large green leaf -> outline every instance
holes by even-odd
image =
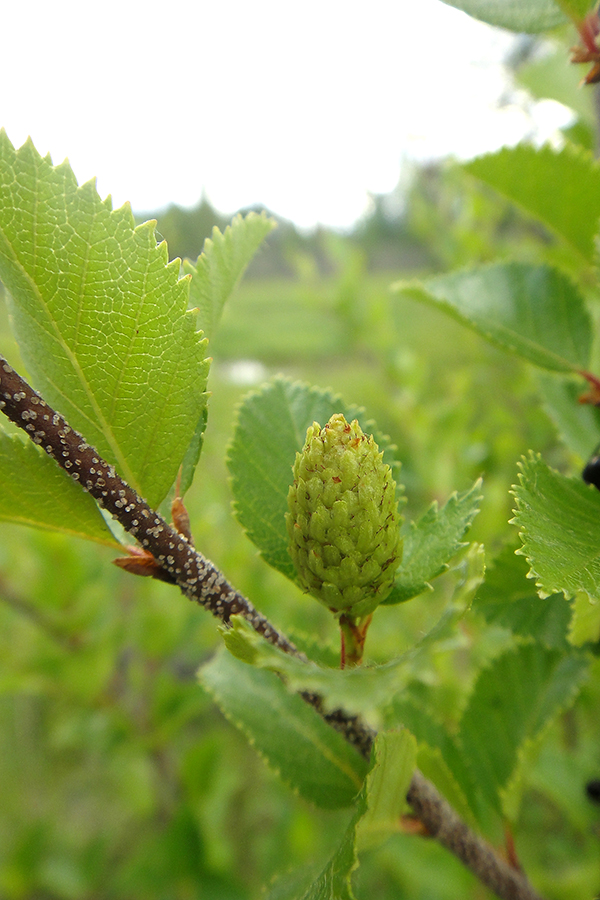
[[[466,544],[462,539],[479,510],[482,497],[481,482],[477,481],[473,487],[467,491],[453,494],[440,511],[436,501],[417,523],[411,523],[404,533],[404,549],[402,563],[397,572],[394,588],[383,604],[390,605],[406,601],[431,588],[430,582],[449,568],[449,562]]]
[[[306,799],[323,808],[336,808],[350,805],[360,790],[367,768],[367,762],[342,735],[327,725],[320,715],[297,695],[289,692],[281,680],[273,673],[257,669],[234,658],[227,652],[221,651],[199,670],[200,682],[211,694],[227,718],[240,729],[282,779]]]
[[[502,27],[519,32],[538,33],[545,30],[565,23],[566,19],[560,3],[552,0],[528,0],[524,3],[519,0],[444,0],[447,4],[457,8],[476,18],[493,25]]]
[[[547,266],[534,266],[517,263],[501,263],[427,279],[424,283],[400,282],[392,287],[396,293],[430,304],[442,310],[503,349],[518,355],[540,368],[558,372],[580,371],[588,365],[592,338],[591,320],[580,292],[565,275]]]
[[[187,310],[189,288],[188,279],[179,279],[179,262],[168,263],[166,244],[157,245],[152,222],[136,227],[128,205],[113,211],[109,199],[102,202],[92,181],[79,188],[67,162],[54,168],[49,158],[42,158],[29,141],[16,152],[4,132],[0,132],[0,276],[10,293],[10,309],[20,349],[35,387],[83,434],[154,507],[168,492],[205,408],[208,365],[205,355],[205,343],[194,329],[194,314]]]
[[[228,466],[231,474],[236,516],[266,561],[289,578],[295,580],[295,570],[289,553],[285,517],[295,455],[303,448],[307,427],[317,420],[323,426],[334,413],[343,413],[348,421],[356,418],[366,433],[373,433],[373,427],[360,408],[346,405],[339,396],[327,391],[278,377],[258,390],[248,395],[239,408],[233,441],[228,452]],[[392,449],[387,438],[375,432],[375,438],[388,464],[394,465]]]
[[[521,756],[528,745],[539,738],[558,715],[572,704],[587,673],[589,662],[584,656],[577,654],[566,655],[560,651],[547,649],[538,644],[527,644],[509,650],[494,660],[479,676],[461,721],[459,737],[473,781],[484,801],[498,812],[502,812],[502,795],[515,775]]]
[[[2,478],[0,493],[0,520],[20,524],[61,531],[68,534],[115,546],[119,543],[112,535],[91,496],[85,492],[52,460],[30,441],[24,442],[17,436],[10,436],[0,431],[0,471]]]
[[[523,545],[521,552],[527,559],[530,567],[530,577],[534,578],[538,589],[548,595],[562,591],[568,598],[583,590],[594,601],[600,600],[600,495],[596,489],[587,485],[579,478],[569,478],[552,469],[536,454],[531,453],[521,464],[520,483],[514,489],[516,508],[513,522],[517,525]]]
[[[245,218],[238,214],[222,234],[215,226],[211,239],[205,239],[203,250],[195,265],[189,260],[184,260],[183,265],[184,271],[192,276],[190,292],[190,304],[198,309],[198,324],[207,338],[211,339],[218,324],[225,303],[239,281],[263,240],[277,224],[264,213],[260,215],[251,212]]]
[[[416,758],[416,741],[408,730],[395,731],[378,734],[373,750],[371,767],[357,803],[356,810],[338,847],[317,878],[301,887],[296,879],[292,893],[277,886],[268,894],[268,900],[355,900],[351,882],[352,875],[359,864],[359,854],[366,850],[375,848],[399,830],[399,819],[406,807],[406,795],[414,771]]]
[[[588,152],[568,144],[558,153],[547,145],[539,149],[526,145],[520,145],[476,158],[464,165],[465,170],[483,181],[517,204],[524,210],[548,226],[582,256],[588,264],[593,264],[596,250],[595,241],[600,215],[600,166]]]

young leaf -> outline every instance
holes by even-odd
[[[514,547],[506,546],[486,571],[486,579],[477,592],[473,602],[473,611],[481,613],[489,624],[497,624],[523,637],[530,638],[549,648],[569,650],[567,638],[572,609],[561,593],[541,599],[528,576],[527,561],[521,555],[516,555]]]
[[[591,265],[596,257],[595,241],[600,215],[600,167],[589,152],[568,144],[558,153],[548,146],[537,148],[526,145],[520,145],[476,158],[464,165],[464,169],[519,205],[524,211],[540,220],[564,240]]]
[[[493,661],[490,666],[481,672],[462,718],[459,737],[473,780],[485,802],[502,814],[502,793],[513,779],[522,753],[527,745],[539,738],[555,718],[572,704],[587,674],[589,662],[585,657],[577,654],[565,655],[559,651],[547,649],[538,644],[527,644],[509,650]]]
[[[151,505],[157,506],[169,490],[205,407],[208,366],[204,342],[194,330],[194,314],[187,311],[188,279],[179,279],[179,261],[168,264],[166,244],[157,245],[152,222],[136,227],[128,205],[116,210],[98,196],[93,181],[79,187],[67,163],[54,167],[49,158],[41,158],[29,141],[16,152],[4,132],[0,132],[0,276],[9,291],[12,317],[22,356],[36,387]]]
[[[434,637],[416,650],[409,652],[384,665],[355,667],[343,669],[326,667],[296,659],[268,643],[254,632],[241,617],[232,617],[231,622],[234,627],[223,634],[226,647],[236,657],[255,666],[273,671],[283,675],[290,688],[299,692],[306,691],[318,693],[323,697],[326,709],[345,708],[348,712],[357,714],[371,711],[381,703],[385,703],[413,677],[413,667],[419,656],[436,640],[446,639],[456,625],[457,615],[449,623],[447,615],[437,624]]]
[[[383,605],[390,605],[406,601],[431,588],[430,581],[448,569],[448,563],[466,544],[462,539],[479,510],[482,497],[480,479],[472,488],[460,494],[456,493],[452,495],[440,511],[435,501],[417,523],[412,522],[404,534],[404,550],[402,563],[397,571],[395,584],[390,595],[383,601]]]
[[[475,592],[483,580],[484,568],[483,547],[474,544],[460,564],[460,579],[452,602],[439,619],[419,641],[405,653],[385,664],[353,667],[344,669],[329,668],[296,658],[275,647],[255,632],[241,616],[231,616],[230,628],[222,630],[225,645],[234,656],[254,666],[277,672],[283,676],[290,690],[316,692],[322,696],[325,708],[331,710],[341,707],[352,713],[362,714],[371,712],[383,704],[387,705],[395,695],[403,691],[420,665],[426,665],[432,649],[447,641],[450,636],[455,634],[457,624],[469,607]]]
[[[236,516],[267,563],[292,580],[297,578],[289,552],[285,519],[288,491],[293,478],[292,471],[296,453],[303,448],[307,427],[317,420],[323,426],[334,413],[342,413],[349,422],[356,418],[365,432],[373,433],[373,426],[358,407],[346,405],[339,396],[327,391],[277,377],[259,390],[248,395],[239,407],[234,437],[228,452],[228,465],[231,476]],[[394,465],[393,454],[388,439],[376,433],[375,438],[387,464]]]
[[[541,368],[557,372],[573,372],[586,367],[589,359],[592,337],[591,321],[580,292],[564,274],[547,266],[534,266],[517,263],[501,263],[427,279],[423,284],[400,282],[392,286],[395,292],[437,307],[501,348],[517,355]]]
[[[570,597],[582,590],[593,600],[600,599],[600,496],[597,490],[587,485],[579,478],[568,478],[547,466],[538,454],[531,454],[520,463],[519,485],[514,488],[516,503],[514,522],[518,527],[523,546],[520,552],[526,557],[530,567],[529,578],[534,578],[538,589],[546,595],[561,592]]]
[[[2,475],[2,487],[0,491],[0,520],[58,531],[112,546],[120,546],[111,533],[91,496],[83,492],[79,486],[44,453],[28,440],[26,444],[17,436],[10,436],[0,431],[0,471]]]
[[[195,265],[189,260],[184,260],[183,267],[186,274],[191,274],[190,304],[198,309],[198,324],[206,337],[211,339],[219,322],[225,302],[231,294],[264,239],[276,225],[275,220],[267,218],[265,212],[260,215],[250,212],[245,218],[239,213],[222,234],[215,226],[211,239],[205,239],[203,250]]]
[[[337,850],[316,879],[302,890],[297,889],[293,896],[294,900],[355,900],[351,882],[352,875],[359,864],[359,853],[377,846],[399,830],[399,819],[406,806],[406,796],[415,766],[416,756],[416,743],[414,737],[404,729],[398,732],[384,732],[378,735],[374,747],[372,764],[359,798],[355,812]],[[283,897],[276,888],[268,896],[270,900]],[[292,899],[290,894],[284,893],[284,897]]]
[[[518,32],[537,33],[563,24],[567,21],[559,3],[552,0],[529,0],[525,3],[515,0],[444,0],[444,2],[465,12],[474,17],[490,24]]]
[[[367,769],[367,762],[344,737],[327,725],[318,713],[298,696],[289,692],[277,675],[251,667],[222,651],[200,669],[199,675],[201,683],[211,694],[227,718],[242,731],[279,776],[303,797],[321,807],[331,809],[350,805],[360,789]]]

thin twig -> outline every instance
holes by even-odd
[[[413,775],[407,795],[407,799],[419,819],[425,824],[430,835],[435,838],[447,849],[461,860],[478,878],[485,885],[504,900],[541,900],[521,871],[514,868],[497,854],[496,850],[481,837],[475,834],[458,815],[448,802],[439,793],[433,784],[417,769]]]
[[[194,549],[185,536],[175,530],[134,491],[81,435],[70,427],[64,418],[50,407],[0,355],[0,410],[50,456],[131,534],[153,556],[168,580],[178,585],[186,597],[201,604],[227,626],[232,615],[241,615],[270,643],[295,656],[303,658],[291,642],[281,633],[241,594],[230,584],[216,566]],[[481,838],[471,831],[432,784],[417,770],[413,775],[407,798],[429,833],[455,855],[489,888],[504,900],[542,900],[522,874],[513,869]],[[302,697],[368,758],[375,735],[358,717],[350,716],[341,709],[325,714],[322,698],[317,694],[305,692]]]

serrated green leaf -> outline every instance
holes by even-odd
[[[0,520],[18,524],[59,531],[74,536],[113,546],[119,546],[118,542],[111,533],[91,496],[83,491],[56,463],[29,441],[25,443],[17,436],[10,436],[0,431],[0,470],[2,477],[0,492]]]
[[[367,770],[367,763],[357,750],[327,724],[316,711],[297,695],[289,692],[277,675],[251,667],[222,651],[199,670],[200,682],[211,694],[227,718],[245,734],[261,755],[283,780],[306,799],[323,808],[335,808],[351,805],[360,789]]]
[[[49,158],[42,159],[29,141],[16,152],[4,132],[0,132],[0,276],[10,292],[10,310],[20,349],[34,385],[153,507],[164,498],[173,481],[205,407],[208,366],[204,342],[194,329],[194,315],[187,310],[189,282],[179,278],[179,262],[168,263],[166,244],[156,245],[153,222],[136,227],[128,205],[113,211],[109,199],[102,202],[92,181],[80,187],[67,163],[54,167]]]
[[[502,814],[502,793],[515,777],[519,759],[525,748],[538,739],[557,716],[573,703],[587,673],[589,662],[585,657],[577,654],[564,655],[561,651],[547,649],[538,644],[527,644],[509,650],[496,659],[480,673],[461,722],[459,737],[473,780],[485,802]]]
[[[211,339],[219,322],[225,302],[231,294],[264,239],[276,225],[275,221],[267,217],[265,213],[259,214],[251,212],[247,216],[237,215],[222,234],[216,226],[212,233],[212,238],[205,240],[203,250],[195,265],[190,260],[184,260],[183,265],[184,271],[192,276],[190,291],[190,304],[198,309],[198,324],[206,337]]]
[[[516,354],[536,366],[556,372],[577,372],[588,365],[592,340],[591,320],[579,290],[564,274],[547,266],[534,266],[517,263],[501,263],[427,279],[424,283],[399,282],[392,287],[395,293],[432,305],[448,314],[504,350]]]
[[[449,561],[467,544],[461,541],[479,510],[482,497],[480,479],[470,490],[460,493],[454,493],[440,511],[435,501],[418,522],[410,524],[404,532],[404,550],[402,563],[397,572],[395,584],[389,596],[383,601],[383,605],[391,605],[409,600],[431,587],[429,582],[447,570]]]
[[[591,265],[595,258],[595,241],[600,215],[600,166],[588,152],[568,144],[558,152],[547,146],[539,148],[526,145],[520,145],[476,158],[462,166],[465,170],[520,206],[524,211],[542,222],[564,240]]]
[[[529,0],[525,3],[514,0],[443,0],[446,4],[457,8],[476,18],[493,25],[509,29],[517,32],[536,33],[564,24],[567,20],[559,2],[551,0]]]
[[[228,650],[238,658],[255,666],[282,674],[291,689],[298,691],[312,691],[323,696],[326,709],[332,710],[341,706],[351,713],[363,713],[373,710],[379,703],[386,702],[411,679],[416,656],[412,651],[387,664],[342,669],[325,667],[310,661],[305,663],[274,647],[259,636],[240,617],[232,617],[231,623],[234,627],[223,635]],[[436,631],[435,639],[446,638],[450,632],[449,626]],[[442,625],[448,626],[445,617]],[[453,616],[452,625],[457,621]]]
[[[557,430],[558,436],[573,453],[577,454],[582,462],[587,461],[596,447],[600,444],[600,409],[590,404],[579,403],[579,397],[584,393],[583,382],[559,377],[539,371],[536,378],[543,400],[544,409]]]
[[[349,422],[356,418],[365,433],[374,433],[373,424],[367,419],[362,409],[345,404],[338,395],[278,376],[259,390],[248,395],[239,407],[233,441],[229,448],[227,461],[232,480],[235,514],[266,562],[292,580],[296,581],[296,573],[289,553],[285,518],[288,490],[293,478],[292,471],[296,453],[304,446],[307,427],[317,420],[323,426],[334,413],[343,413]],[[387,464],[394,465],[392,446],[386,438],[375,431],[374,435]]]
[[[520,463],[519,485],[514,488],[516,504],[514,523],[518,527],[523,546],[521,552],[526,558],[530,567],[529,577],[534,579],[539,590],[546,595],[563,592],[568,598],[583,590],[594,600],[600,599],[600,495],[596,489],[587,485],[579,478],[569,478],[548,467],[538,454],[531,454]]]
[[[483,579],[484,569],[484,555],[482,546],[474,545],[457,570],[460,579],[456,587],[454,599],[431,629],[407,652],[385,664],[338,669],[328,668],[310,661],[304,662],[278,649],[258,635],[244,619],[238,616],[232,616],[229,628],[222,631],[225,644],[232,654],[258,667],[274,671],[282,675],[291,690],[316,692],[323,697],[324,708],[331,710],[342,707],[350,713],[369,714],[381,705],[385,705],[413,679],[415,670],[424,662],[435,646],[445,642],[455,633],[457,624],[469,607],[473,596]]]
[[[475,595],[472,610],[482,614],[488,623],[500,625],[523,637],[531,638],[550,648],[568,650],[567,636],[571,614],[571,608],[561,592],[541,599],[528,576],[528,565],[524,558],[515,554],[515,547],[507,546],[500,553],[486,572],[486,579]]]
[[[372,755],[372,763],[358,801],[355,813],[336,851],[316,879],[302,891],[297,891],[293,896],[294,900],[355,900],[351,882],[352,875],[358,866],[360,853],[377,846],[399,829],[399,818],[406,805],[406,794],[415,768],[416,750],[416,740],[404,728],[402,731],[382,733],[377,736]],[[282,895],[275,891],[269,895],[269,900],[275,900]]]

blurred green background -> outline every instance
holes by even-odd
[[[111,565],[112,551],[59,536],[0,523],[0,897],[10,900],[66,900],[145,897],[149,900],[221,900],[255,898],[279,872],[324,860],[347,824],[348,812],[320,812],[287,791],[196,683],[195,671],[219,643],[215,620],[167,585],[129,575]],[[186,500],[197,546],[273,621],[287,633],[311,631],[333,645],[338,641],[330,615],[262,562],[232,515],[225,456],[233,431],[236,405],[247,391],[277,372],[337,391],[349,402],[362,404],[397,446],[407,495],[407,519],[484,477],[484,503],[470,535],[492,556],[510,535],[511,489],[519,457],[532,447],[561,469],[573,472],[582,463],[560,445],[540,404],[532,372],[435,311],[392,296],[389,286],[393,281],[512,253],[536,255],[552,238],[456,169],[440,165],[419,171],[400,215],[388,198],[375,198],[372,215],[347,236],[320,231],[306,237],[284,221],[261,252],[227,310],[212,346],[209,419],[201,464]],[[576,718],[555,728],[534,773],[517,838],[531,878],[563,897],[575,897],[597,867],[598,824],[582,788],[600,757],[592,743],[595,694],[592,687]],[[484,898],[486,891],[433,841],[399,835],[363,861],[356,887],[360,898]],[[452,583],[442,578],[434,591],[403,606],[380,609],[369,634],[367,658],[382,660],[394,656],[435,623]],[[479,664],[502,643],[502,636],[469,620],[450,651],[427,676],[444,680],[446,702],[459,705]],[[194,211],[173,208],[158,216],[157,233],[169,241],[170,256],[196,256],[213,224],[226,225],[204,201]],[[5,311],[1,308],[0,348],[14,352]],[[565,770],[564,746],[572,748],[573,769]]]

